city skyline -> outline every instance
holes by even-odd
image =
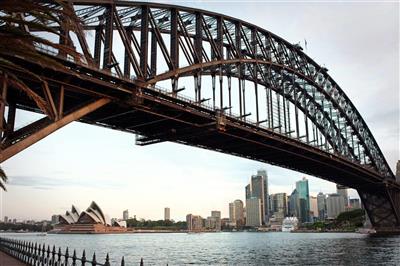
[[[73,123],[7,161],[2,166],[10,178],[7,193],[2,192],[0,216],[41,219],[48,217],[55,212],[61,212],[71,201],[83,208],[95,199],[115,217],[128,207],[139,217],[162,218],[163,206],[178,206],[171,218],[183,220],[189,211],[206,217],[210,209],[221,209],[223,217],[227,217],[226,203],[238,198],[244,200],[243,185],[248,182],[249,174],[260,168],[268,168],[270,194],[284,192],[290,195],[294,181],[306,176],[310,183],[310,194],[314,196],[320,191],[327,193],[335,192],[335,184],[294,172],[241,158],[169,143],[159,144],[145,148],[134,146],[134,136],[93,126]],[[399,122],[398,89],[398,51],[395,46],[399,34],[394,22],[396,18],[389,5],[332,4],[327,6],[320,6],[316,3],[306,7],[300,4],[294,5],[259,3],[272,11],[268,17],[255,15],[248,20],[294,43],[307,39],[308,47],[307,53],[318,62],[325,63],[333,77],[344,89],[365,119],[393,170],[399,157],[398,142]],[[195,2],[186,5],[212,10],[243,19],[243,6],[239,3],[227,11],[224,4]],[[17,127],[39,116],[19,112]],[[259,5],[245,7],[247,11],[256,14],[262,12]],[[310,12],[320,18],[317,26],[305,14]],[[372,35],[385,37],[382,43],[369,42]],[[370,74],[377,70],[386,77],[383,81]],[[282,23],[289,15],[296,25]],[[386,50],[384,58],[370,51]],[[378,97],[381,104],[370,107]],[[340,22],[335,19],[336,14],[342,14]],[[351,19],[346,19],[345,14],[352,13]],[[146,202],[146,207],[140,206],[139,202]],[[300,12],[288,12],[288,8],[295,10]],[[379,20],[370,19],[379,15]],[[210,199],[205,195],[216,195]],[[322,12],[329,7],[329,12]],[[49,197],[54,201],[49,204]],[[388,92],[383,96],[382,91]]]

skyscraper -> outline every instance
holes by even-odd
[[[198,215],[189,214],[186,216],[187,228],[190,231],[199,231],[203,229],[203,221],[202,217]]]
[[[310,221],[309,216],[310,210],[309,189],[308,185],[308,181],[304,176],[303,179],[299,181],[296,182],[296,188],[298,195],[297,204],[298,215],[299,221],[303,223],[305,222],[309,222]]]
[[[169,221],[170,219],[170,209],[169,207],[165,207],[164,210],[164,219],[165,221]]]
[[[243,202],[240,200],[238,199],[231,203],[229,203],[229,218],[230,222],[235,224],[238,228],[239,227],[244,225],[244,209]]]
[[[264,209],[265,207],[264,216],[264,223],[267,223],[269,219],[270,214],[269,213],[270,208],[269,205],[270,201],[269,198],[268,179],[267,173],[266,170],[262,169],[260,169],[257,171],[257,175],[262,176],[264,180]]]
[[[260,226],[262,223],[262,217],[261,201],[259,198],[253,197],[251,198],[246,200],[246,226]]]
[[[125,221],[129,219],[129,211],[128,210],[124,210],[123,213],[123,220]]]
[[[335,193],[333,194],[329,194],[326,200],[327,210],[327,218],[330,219],[335,219],[340,213],[345,211],[344,197],[342,195]]]
[[[287,198],[286,193],[278,193],[274,194],[271,194],[270,196],[272,205],[272,209],[273,213],[272,214],[273,216],[274,214],[275,218],[284,218],[287,214]]]
[[[343,186],[338,184],[336,185],[337,189],[337,194],[341,195],[343,197],[344,201],[344,205],[346,208],[349,204],[348,199],[348,188],[345,186]]]
[[[326,211],[326,195],[321,192],[319,192],[317,196],[318,214],[318,218],[321,220],[325,220],[327,214]]]
[[[258,170],[256,175],[252,175],[251,178],[250,184],[246,186],[246,200],[249,199],[253,197],[258,198],[260,199],[261,209],[262,223],[264,224],[268,222],[269,214],[269,207],[268,186],[267,175],[265,170]]]
[[[289,205],[290,213],[289,211],[289,216],[299,217],[298,216],[298,208],[297,204],[298,200],[298,193],[296,189],[294,189],[290,196]]]
[[[317,197],[310,196],[310,218],[312,218],[311,222],[312,221],[314,221],[314,218],[318,218],[319,217],[318,206],[318,202]]]
[[[245,198],[246,200],[250,198],[251,198],[251,186],[249,183],[245,188]]]

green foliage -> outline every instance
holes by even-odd
[[[48,224],[44,227],[43,228],[43,224],[39,223],[35,224],[15,223],[17,224],[11,223],[0,223],[0,230],[7,231],[26,231],[35,232],[50,231],[52,228],[53,227],[49,224]]]
[[[170,230],[177,230],[186,229],[186,222],[181,222],[183,221],[175,222],[170,220],[164,221],[166,220],[159,220],[155,221],[149,220],[145,220],[129,219],[125,222],[127,222],[127,227],[131,227],[139,229],[149,229]]]

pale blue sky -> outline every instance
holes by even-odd
[[[182,220],[188,212],[208,216],[211,210],[221,210],[223,216],[228,216],[228,203],[238,198],[244,200],[244,188],[250,177],[259,168],[268,169],[270,192],[291,192],[295,183],[303,174],[232,156],[171,143],[165,143],[144,147],[135,146],[135,135],[78,123],[72,123],[5,162],[2,166],[11,178],[7,193],[2,193],[0,217],[6,215],[20,219],[49,219],[52,214],[64,213],[73,203],[84,210],[94,199],[112,217],[121,217],[123,209],[129,209],[131,215],[154,219],[162,219],[164,206],[170,207],[172,219]],[[363,116],[393,169],[399,157],[399,3],[335,3],[245,2],[199,1],[195,2],[177,1],[177,4],[200,8],[222,13],[246,20],[271,31],[293,43],[308,41],[307,53],[319,63],[327,66],[330,74],[344,90]],[[335,185],[317,178],[309,177],[310,193],[335,192]],[[37,115],[19,111],[17,118],[19,126],[36,119]]]

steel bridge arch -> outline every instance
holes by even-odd
[[[351,101],[340,87],[327,72],[326,68],[320,66],[297,46],[264,29],[242,20],[216,13],[198,9],[154,3],[113,1],[114,6],[126,8],[119,16],[123,25],[123,20],[129,18],[126,14],[131,14],[130,7],[137,7],[137,19],[141,16],[143,9],[150,16],[146,18],[149,32],[150,30],[171,35],[171,27],[161,25],[171,20],[171,12],[176,12],[177,17],[177,32],[181,35],[185,35],[193,40],[195,46],[196,36],[201,35],[201,41],[207,41],[216,52],[217,41],[208,37],[218,35],[218,21],[222,21],[223,26],[227,28],[225,21],[241,29],[235,28],[235,34],[241,33],[240,43],[245,42],[245,55],[242,54],[243,43],[239,47],[235,47],[237,55],[235,59],[226,60],[217,56],[209,62],[202,62],[203,58],[199,57],[200,50],[186,57],[191,57],[192,65],[177,68],[171,67],[171,71],[156,76],[144,75],[143,80],[151,85],[166,78],[175,79],[186,74],[193,74],[194,70],[201,70],[198,75],[204,74],[202,69],[209,67],[221,67],[236,61],[240,64],[245,63],[265,64],[278,67],[283,70],[287,70],[304,79],[321,93],[338,114],[345,120],[345,128],[340,129],[340,122],[328,119],[331,128],[325,128],[329,140],[337,150],[337,152],[344,153],[351,160],[362,161],[361,154],[356,156],[348,141],[345,146],[341,141],[347,139],[346,133],[357,136],[359,142],[364,149],[364,162],[366,154],[375,169],[389,178],[394,180],[394,175],[390,169],[385,158],[367,125]],[[270,58],[266,58],[265,53],[258,54],[254,50],[261,49],[261,41],[252,48],[248,40],[253,33],[258,38],[270,42]],[[100,16],[87,16],[83,8],[78,14],[85,14],[84,22],[94,23],[98,18],[101,23]],[[139,31],[143,30],[140,20],[136,25],[131,19],[129,26],[133,30]],[[196,21],[195,31],[183,30],[182,25],[191,25],[192,21]],[[201,28],[206,23],[205,18],[209,21],[213,20],[212,25],[209,30],[209,35],[205,34],[205,27]],[[228,43],[229,37],[220,44],[223,49],[232,44]],[[73,1],[80,4],[90,3],[93,1]],[[196,26],[198,21],[202,23],[201,27]],[[156,9],[157,13],[153,14],[151,9]],[[281,48],[281,56],[276,52]],[[275,56],[275,63],[270,59]],[[245,32],[251,30],[251,35]],[[246,76],[247,80],[254,81]],[[184,16],[179,12],[185,12]],[[214,68],[215,73],[219,71]],[[226,35],[225,31],[222,35]],[[325,129],[319,125],[321,129]],[[339,136],[336,136],[337,131]]]

